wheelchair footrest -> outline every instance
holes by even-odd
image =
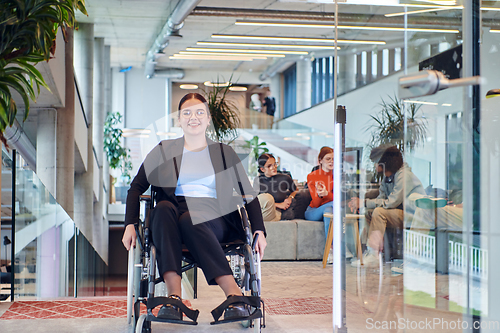
[[[214,319],[214,321],[210,323],[212,325],[233,322],[239,321],[252,320],[260,318],[263,316],[260,307],[261,302],[260,297],[256,296],[231,296],[227,298],[227,299],[211,312]],[[219,320],[228,306],[236,303],[243,303],[248,305],[254,308],[254,311],[248,316],[231,318],[229,319]]]
[[[187,317],[192,321],[176,320],[172,320],[168,319],[158,318],[153,315],[148,315],[148,320],[153,321],[168,322],[173,323],[184,324],[197,325],[197,319],[199,314],[199,310],[193,310],[189,308],[181,301],[173,298],[163,297],[156,297],[147,299],[147,307],[148,311],[160,305],[170,305],[177,306],[182,312]]]
[[[177,324],[192,325],[196,325],[199,324],[195,321],[181,320],[165,319],[156,317],[153,315],[148,315],[147,320],[153,322],[161,322]]]

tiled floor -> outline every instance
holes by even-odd
[[[320,262],[262,262],[262,292],[266,307],[266,327],[262,332],[332,332],[331,316],[332,310],[331,266],[323,269]],[[23,301],[11,303],[0,303],[0,332],[17,332],[18,330],[40,332],[132,332],[132,327],[126,323],[126,302],[123,296],[80,299],[61,299],[49,301]],[[244,328],[238,323],[233,323],[213,326],[208,323],[213,320],[209,312],[225,299],[223,292],[216,286],[208,286],[205,281],[200,273],[198,299],[190,300],[192,307],[200,310],[199,325],[194,326],[153,323],[153,332],[252,332]],[[119,282],[111,283],[113,288],[120,288]],[[119,293],[119,290],[110,289],[111,292]]]
[[[262,262],[262,294],[266,304],[266,321],[267,327],[263,329],[264,333],[332,332],[332,265],[323,270],[321,262]],[[436,318],[449,322],[463,320],[463,316],[457,312],[422,306],[409,305],[408,292],[405,287],[411,285],[411,281],[419,279],[420,273],[400,275],[390,275],[390,265],[386,265],[381,273],[377,268],[357,269],[347,265],[346,270],[345,308],[347,315],[348,333],[369,332],[421,332],[421,329],[374,329],[371,323],[377,322],[414,323]],[[30,302],[0,303],[0,332],[66,332],[70,333],[83,332],[133,332],[132,326],[128,325],[125,318],[125,296],[108,297],[77,299],[64,299]],[[253,332],[237,323],[212,326],[208,324],[213,320],[210,313],[224,298],[223,292],[216,286],[208,286],[200,273],[199,284],[199,298],[191,301],[191,308],[200,309],[199,326],[153,323],[153,332]],[[426,330],[430,332],[461,332],[460,328]],[[437,300],[447,306],[447,297],[443,296]],[[120,287],[118,282],[113,287]],[[37,319],[26,319],[31,316]],[[426,299],[415,299],[421,301]]]

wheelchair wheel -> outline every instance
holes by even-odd
[[[146,321],[146,315],[144,314],[139,317],[139,318],[136,325],[135,333],[151,333],[151,329],[150,327],[146,327],[150,325],[151,324]]]
[[[260,333],[261,331],[261,322],[262,318],[258,318],[258,319],[253,320],[253,332],[256,333]]]

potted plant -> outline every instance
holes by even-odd
[[[396,97],[389,97],[389,103],[383,100],[380,104],[381,108],[377,114],[370,116],[373,123],[368,128],[372,130],[369,147],[373,148],[383,144],[391,144],[397,146],[404,155],[405,151],[410,152],[425,142],[427,130],[427,120],[418,114],[421,106],[414,103],[403,103]],[[373,171],[372,183],[380,181],[377,172]],[[407,126],[405,136],[405,114]]]
[[[263,153],[269,152],[269,149],[263,146],[268,145],[264,142],[259,143],[259,136],[255,136],[250,140],[245,140],[245,144],[241,146],[243,148],[250,149],[249,155],[248,166],[248,174],[250,177],[254,177],[258,176],[258,157]]]
[[[121,185],[127,185],[130,183],[131,179],[130,171],[132,170],[132,165],[130,155],[130,149],[123,147],[121,141],[123,134],[122,130],[115,126],[122,122],[122,116],[119,112],[115,113],[108,112],[104,126],[104,150],[111,169],[121,171],[120,180]],[[117,197],[119,199],[123,199],[123,193],[117,193],[116,178],[113,178],[111,182],[112,188],[112,192],[115,196],[111,195],[110,198]],[[121,187],[125,188],[125,186],[119,186]]]
[[[427,130],[427,120],[418,114],[421,106],[414,103],[403,103],[395,97],[389,97],[391,102],[382,101],[380,104],[381,108],[379,112],[375,115],[370,116],[374,123],[369,126],[372,131],[370,143],[370,147],[376,147],[382,144],[391,144],[395,145],[400,149],[403,154],[406,151],[410,152],[425,142]],[[405,136],[405,114],[407,125]]]
[[[216,141],[226,141],[230,143],[235,140],[238,136],[237,128],[240,126],[240,121],[238,113],[238,109],[235,103],[227,98],[227,94],[231,85],[220,84],[218,79],[217,82],[210,90],[204,92],[207,100],[209,109],[211,116],[212,127],[207,131],[210,138]]]

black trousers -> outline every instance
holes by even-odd
[[[191,214],[198,216],[204,215],[204,211],[210,211],[206,215],[213,216],[213,212],[216,207],[216,199],[206,198],[188,198],[189,206],[193,212],[188,212],[188,206],[184,197],[177,197],[179,204],[178,208],[169,201],[159,201],[151,213],[151,227],[153,243],[156,247],[158,267],[161,275],[168,271],[175,271],[181,276],[182,244],[186,246],[203,271],[207,281],[211,285],[216,285],[215,278],[224,275],[232,275],[232,271],[220,245],[220,242],[226,242],[237,238],[223,217],[217,217],[206,222],[192,224]],[[198,217],[193,220],[199,221]]]

